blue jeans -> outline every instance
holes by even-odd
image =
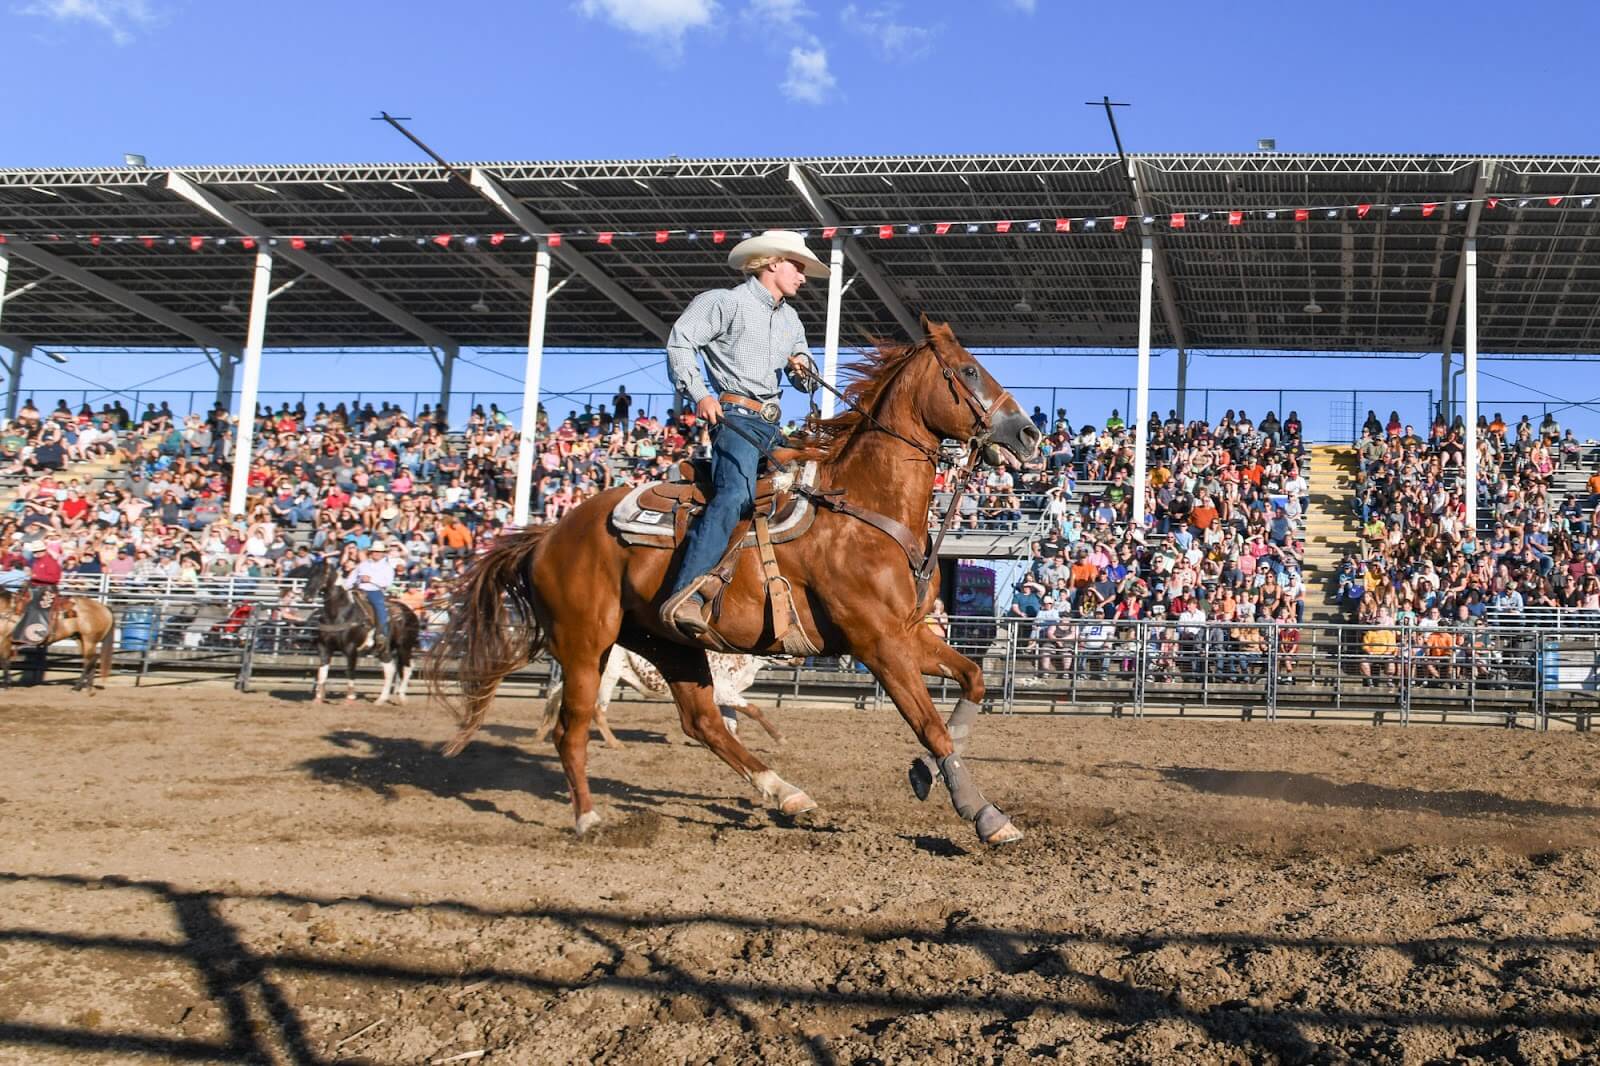
[[[362,592],[367,598],[374,610],[378,621],[377,625],[380,633],[386,634],[388,625],[388,611],[386,597],[382,591],[374,589],[363,589]]]
[[[765,448],[770,447],[777,435],[778,427],[741,408],[724,404],[723,419],[737,430],[720,426],[715,430],[711,456],[714,494],[685,538],[685,549],[678,575],[670,594],[678,592],[711,570],[726,551],[735,525],[752,514],[758,462]]]

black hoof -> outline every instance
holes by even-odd
[[[913,761],[908,771],[908,779],[913,792],[919,801],[926,801],[934,784],[940,775],[937,765],[929,755],[922,755]]]

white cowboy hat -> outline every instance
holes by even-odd
[[[800,260],[805,263],[804,274],[809,277],[827,278],[831,270],[812,253],[799,233],[787,230],[768,230],[761,234],[741,241],[729,252],[728,263],[731,268],[740,271],[749,259],[762,256],[773,256]]]
[[[384,541],[377,539],[373,539],[370,543],[366,550],[369,551],[387,551],[387,546]]]
[[[36,554],[44,552],[46,547],[44,539],[37,539],[24,544],[24,550],[30,553]]]

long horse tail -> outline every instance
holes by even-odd
[[[439,641],[429,650],[424,667],[431,694],[455,713],[461,728],[441,751],[447,758],[460,753],[482,725],[501,680],[540,653],[547,638],[539,622],[539,598],[532,581],[532,560],[549,529],[536,527],[501,540],[469,564],[449,592],[449,620]]]

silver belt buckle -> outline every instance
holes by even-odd
[[[774,401],[769,401],[762,404],[758,413],[762,420],[770,424],[777,424],[781,415],[781,409],[778,403]]]

